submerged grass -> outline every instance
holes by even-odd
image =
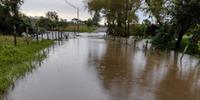
[[[46,56],[44,54],[39,51],[43,50],[54,42],[50,40],[34,41],[30,41],[29,45],[24,38],[17,37],[17,46],[14,46],[13,43],[13,37],[9,36],[0,36],[0,93],[4,93],[8,88],[9,87],[13,84],[15,80],[33,68],[34,68],[31,64],[32,61],[37,61],[42,59]]]

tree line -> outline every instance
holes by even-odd
[[[99,18],[99,17],[98,13],[94,14],[94,17],[89,19],[85,21],[80,21],[82,20],[74,18],[71,22],[66,20],[66,19],[59,18],[59,16],[57,12],[53,11],[48,11],[46,14],[46,16],[32,17],[27,16],[19,11],[20,7],[23,5],[24,1],[22,0],[0,0],[0,34],[8,35],[12,35],[15,34],[12,32],[16,31],[17,35],[20,36],[21,36],[23,32],[27,32],[27,28],[29,33],[29,34],[33,34],[39,31],[55,31],[64,30],[64,28],[70,25],[74,25],[78,23],[81,24],[83,24],[89,26],[98,26]],[[15,29],[17,30],[14,30]]]
[[[10,35],[13,30],[13,28],[14,24],[17,28],[17,32],[18,30],[19,32],[23,30],[26,23],[22,20],[22,17],[24,17],[23,14],[22,15],[19,11],[20,6],[23,4],[23,0],[0,0],[0,31],[6,33],[10,33]]]
[[[200,1],[198,0],[86,0],[87,6],[90,12],[95,13],[99,13],[106,18],[106,23],[108,27],[108,34],[112,36],[127,37],[131,36],[131,35],[143,37],[148,37],[152,38],[152,42],[154,47],[158,48],[171,49],[176,49],[176,50],[180,49],[183,42],[183,38],[186,36],[190,37],[188,41],[189,48],[193,48],[193,52],[200,52],[194,50],[198,50],[198,41],[200,41]],[[142,21],[142,23],[138,23],[141,16],[142,18],[141,13],[149,17]]]

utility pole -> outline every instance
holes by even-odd
[[[17,46],[17,37],[16,26],[14,24],[13,28],[14,32],[13,31],[14,35],[14,45]]]
[[[78,18],[77,23],[77,33],[79,33],[80,29],[79,31],[79,8],[77,8],[77,20]],[[78,35],[79,35],[80,34],[78,34]]]
[[[77,26],[77,33],[79,33],[79,20],[80,14],[78,13],[80,13],[79,9],[80,11],[79,7],[77,7],[71,3],[67,0],[65,0],[66,3],[73,8],[77,10],[77,24],[76,22]]]
[[[29,30],[27,26],[26,28],[26,35],[25,36],[27,44],[29,44],[29,38],[28,33],[29,35]]]

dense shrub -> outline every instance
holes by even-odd
[[[200,55],[199,45],[200,37],[200,25],[195,25],[197,26],[191,27],[190,32],[194,34],[193,35],[190,39],[189,42],[189,47],[187,51],[187,53],[191,54],[195,54]]]
[[[131,26],[131,35],[136,36],[142,37],[146,37],[148,35],[146,34],[147,26],[144,24],[135,24]]]
[[[174,48],[175,40],[171,35],[172,34],[166,33],[161,33],[157,35],[152,39],[152,44],[154,48],[161,49],[173,49]]]
[[[168,26],[164,24],[161,26],[160,26],[158,30],[157,30],[155,35],[152,40],[152,44],[154,48],[163,49],[174,49],[175,39],[170,32],[170,30]]]
[[[159,28],[157,25],[153,24],[152,25],[148,25],[146,29],[146,35],[149,36],[155,36],[157,32],[156,32]]]

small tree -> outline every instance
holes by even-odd
[[[50,25],[52,29],[53,28],[57,27],[57,22],[58,24],[59,17],[57,13],[58,12],[53,11],[49,11],[46,13],[46,17],[50,20],[51,20],[51,21]]]

